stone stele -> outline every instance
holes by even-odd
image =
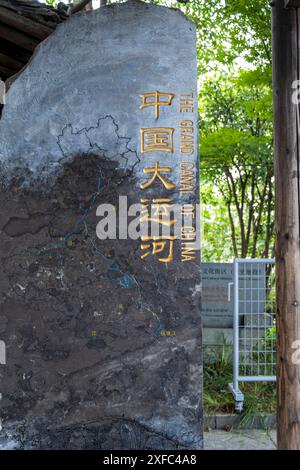
[[[141,198],[169,198],[175,202],[197,204],[197,90],[195,25],[178,10],[134,1],[74,15],[63,24],[38,47],[32,60],[10,87],[0,122],[1,207],[0,224],[0,339],[6,346],[6,364],[0,366],[1,416],[2,422],[1,447],[9,449],[202,449],[202,386],[199,252],[183,261],[181,239],[173,242],[173,257],[170,262],[160,261],[159,256],[168,259],[171,243],[164,242],[166,254],[142,247],[139,239],[100,240],[96,233],[98,205],[108,203],[119,209],[119,196],[127,196],[129,204],[140,203]],[[140,188],[152,177],[143,170],[154,166],[170,168],[164,175],[171,184],[168,189],[158,177],[149,188]],[[182,183],[183,168],[193,168],[188,184]],[[159,128],[170,135],[147,137],[147,132]],[[190,147],[186,147],[182,129],[188,125]],[[154,106],[157,101],[167,103]]]

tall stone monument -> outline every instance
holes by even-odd
[[[198,189],[197,158],[197,86],[195,40],[195,26],[180,11],[135,1],[72,16],[39,46],[33,59],[9,89],[0,122],[1,193],[0,198],[0,339],[6,347],[6,363],[0,365],[1,419],[0,441],[5,448],[46,449],[202,449],[202,385],[199,253],[195,239],[195,211]],[[141,220],[146,221],[149,204],[158,212],[157,224],[163,226],[164,215],[174,203],[182,205],[182,212],[191,214],[192,224],[181,227],[181,235],[128,237],[124,230],[124,216],[120,216],[116,238],[100,239],[97,230],[102,204],[111,204],[119,218],[124,200],[127,205],[142,204]]]

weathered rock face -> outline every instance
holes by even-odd
[[[154,253],[141,259],[140,240],[99,240],[96,235],[96,207],[104,202],[117,206],[119,194],[128,196],[128,205],[139,202],[141,198],[168,197],[177,202],[196,204],[196,191],[182,191],[181,163],[194,165],[193,182],[197,180],[195,27],[178,11],[138,2],[129,2],[74,16],[60,27],[39,48],[32,62],[14,83],[9,91],[0,124],[0,153],[2,184],[0,196],[0,261],[0,339],[6,343],[7,363],[0,366],[1,416],[3,423],[2,446],[7,448],[78,449],[145,449],[202,448],[202,417],[201,320],[199,310],[199,257],[184,263],[180,257],[180,246],[175,245],[173,261],[162,263]],[[140,128],[173,128],[173,149],[142,152]],[[154,167],[157,160],[161,167],[169,167],[168,180],[174,184],[168,190],[158,179],[151,188],[141,189],[140,184],[148,181],[144,168]],[[157,91],[174,95],[170,104],[159,105],[157,120],[154,105],[143,107],[140,94]],[[188,125],[194,128],[191,152],[185,144],[179,129]]]

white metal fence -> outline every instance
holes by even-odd
[[[244,395],[239,388],[239,382],[254,381],[276,381],[275,316],[275,259],[234,259],[234,304],[233,355],[233,382],[230,386],[235,398],[235,405],[236,411],[242,411],[244,399]]]

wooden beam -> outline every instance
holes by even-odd
[[[23,16],[0,6],[0,18],[1,22],[19,31],[26,33],[35,38],[42,40],[49,36],[55,29],[42,25],[37,22]]]
[[[79,0],[78,3],[74,3],[70,8],[70,15],[72,15],[84,9],[92,0]]]
[[[0,23],[0,37],[7,40],[12,43],[17,45],[31,52],[33,52],[35,48],[35,47],[41,42],[25,34],[15,30],[8,26]]]
[[[297,347],[299,352],[300,330],[300,198],[300,112],[300,105],[295,102],[295,80],[300,80],[300,60],[299,39],[300,31],[299,14],[297,9],[286,9],[284,0],[274,0],[272,11],[273,52],[273,87],[274,121],[275,177],[276,226],[276,288],[277,322],[277,437],[279,449],[300,450],[300,364],[297,360]]]
[[[284,4],[285,8],[289,8],[300,7],[300,0],[284,0]]]
[[[24,64],[27,63],[30,58],[32,54],[32,53],[0,37],[0,52],[6,55],[6,56],[13,57],[15,60]]]
[[[8,69],[0,64],[0,79],[4,80],[3,81],[10,77],[12,74],[11,70]]]

